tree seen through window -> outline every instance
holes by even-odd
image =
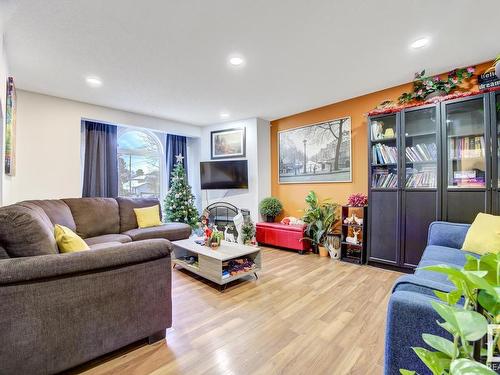
[[[160,197],[160,181],[161,149],[158,140],[154,135],[144,131],[136,130],[126,130],[119,134],[118,143],[119,183],[119,196],[128,197]]]

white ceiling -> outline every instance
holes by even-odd
[[[499,29],[494,16],[500,14],[500,1],[496,0],[237,0],[70,0],[11,0],[15,5],[6,28],[7,57],[18,88],[204,126],[221,122],[220,113],[226,111],[232,115],[226,121],[255,117],[274,119],[410,81],[415,71],[425,68],[434,73],[491,59],[500,52]],[[246,58],[246,66],[237,70],[228,66],[227,60],[231,53],[239,53]],[[431,44],[423,50],[409,50],[409,43],[422,36],[432,37]],[[87,87],[84,78],[94,74],[104,81],[99,89]]]

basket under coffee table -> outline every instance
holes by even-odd
[[[257,279],[258,277],[256,272],[261,270],[262,265],[261,256],[261,250],[259,247],[243,245],[231,242],[222,241],[220,246],[215,249],[196,243],[194,238],[177,241],[173,241],[174,248],[172,256],[172,263],[173,269],[177,265],[187,270],[219,285],[221,291],[224,291],[227,284],[233,281],[252,274]],[[254,261],[254,267],[250,270],[246,272],[240,272],[223,279],[223,265],[228,261],[244,257],[249,258]],[[197,257],[198,261],[197,265],[190,264],[183,259],[190,256]]]

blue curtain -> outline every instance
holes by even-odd
[[[168,183],[170,187],[171,173],[173,170],[176,163],[176,156],[180,154],[184,157],[183,162],[184,169],[186,170],[186,178],[187,176],[187,140],[185,136],[182,136],[167,134],[166,147],[166,160],[168,179]]]
[[[118,170],[117,147],[117,126],[88,121],[84,121],[85,143],[85,149],[84,172],[82,197],[114,197],[118,196]]]

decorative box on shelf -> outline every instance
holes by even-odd
[[[367,224],[366,220],[367,216],[367,206],[358,207],[348,206],[346,205],[341,208],[342,231],[341,244],[341,260],[344,261],[359,264],[365,264],[367,259],[367,245],[366,247],[367,232],[366,228]]]

